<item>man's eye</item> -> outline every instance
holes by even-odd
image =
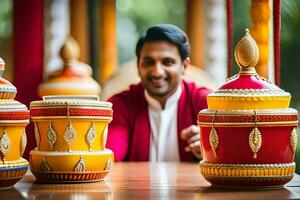
[[[153,65],[153,62],[149,60],[145,61],[143,61],[143,66],[149,66]]]
[[[169,66],[173,65],[176,63],[172,60],[165,60],[163,63],[164,65]]]

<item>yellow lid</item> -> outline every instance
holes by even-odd
[[[235,59],[240,68],[240,73],[228,79],[218,90],[207,97],[208,104],[208,108],[212,110],[240,110],[279,109],[288,108],[289,106],[291,95],[287,92],[284,91],[266,79],[258,75],[255,69],[259,56],[259,51],[256,43],[246,28],[246,34],[238,43],[235,50]]]
[[[38,89],[38,93],[40,97],[44,96],[53,95],[99,95],[101,90],[100,85],[91,77],[92,73],[92,70],[90,66],[84,63],[78,61],[80,53],[79,45],[77,43],[72,37],[69,37],[61,49],[60,52],[61,57],[64,62],[64,65],[62,70],[55,71],[54,73],[50,75],[49,79],[40,85]]]

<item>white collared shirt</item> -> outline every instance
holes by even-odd
[[[182,90],[180,86],[179,86],[175,93],[166,101],[165,108],[163,109],[158,101],[151,97],[145,89],[145,97],[148,103],[148,110],[150,122],[151,135],[150,139],[149,160],[152,161],[180,161],[178,144],[177,121],[177,117],[178,103]]]

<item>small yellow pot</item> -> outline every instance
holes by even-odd
[[[112,150],[105,149],[107,134],[107,129],[108,125],[112,119],[112,104],[108,102],[100,102],[96,96],[45,96],[42,101],[35,101],[30,104],[31,119],[35,127],[35,135],[37,143],[37,148],[30,152],[30,157],[31,169],[38,181],[45,182],[85,182],[102,180],[111,169],[114,161]]]
[[[5,78],[0,77],[0,185],[0,189],[10,187],[12,186],[23,177],[26,172],[28,168],[28,161],[27,161],[21,157],[25,150],[27,139],[25,129],[26,126],[29,122],[29,112],[26,106],[17,101],[13,100],[16,95],[16,89],[11,83],[4,79]],[[0,76],[1,76],[4,70],[5,66],[4,62],[0,57]]]

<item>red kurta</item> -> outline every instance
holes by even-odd
[[[126,160],[129,161],[149,161],[150,139],[150,124],[148,112],[148,105],[144,95],[144,87],[140,84],[132,85],[129,90],[120,93],[107,100],[113,103],[113,108],[114,112],[113,116],[113,120],[109,127],[107,143],[106,147],[112,150],[114,153],[116,161]],[[182,86],[182,92],[178,104],[177,123],[178,141],[180,160],[183,161],[191,161],[196,159],[191,152],[185,152],[184,148],[187,146],[187,142],[180,138],[180,131],[197,122],[197,113],[201,110],[207,108],[206,96],[212,91],[204,87],[198,87],[193,83],[182,81],[181,88]],[[165,147],[172,151],[178,151],[178,149],[174,149],[171,147]]]

